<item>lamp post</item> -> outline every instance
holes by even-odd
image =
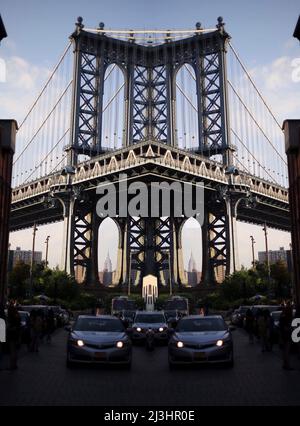
[[[35,245],[36,233],[38,229],[36,225],[36,223],[34,223],[33,230],[32,248],[31,258],[30,273],[30,290],[29,288],[30,297],[32,296],[33,282],[33,277],[34,259]]]
[[[131,263],[132,265],[132,252],[130,249],[129,260],[129,268],[128,285],[128,296],[130,296],[131,292],[131,279],[132,267]]]
[[[46,250],[45,263],[46,269],[48,265],[48,257],[49,241],[50,238],[49,234],[46,238],[45,245],[46,243]]]
[[[252,253],[252,261],[253,269],[255,269],[255,258],[254,249],[254,245],[256,242],[253,236],[251,234],[250,239],[251,239]]]
[[[268,232],[266,223],[265,223],[263,228],[262,228],[264,232],[265,238],[265,242],[266,260],[267,269],[268,277],[269,282],[270,280],[270,261],[269,257],[268,240]]]
[[[171,297],[173,292],[172,287],[172,280],[171,267],[170,250],[168,252],[168,258],[169,274],[169,293]]]

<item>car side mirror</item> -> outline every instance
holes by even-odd
[[[72,329],[71,325],[67,325],[63,328],[68,332],[71,332],[72,330]]]

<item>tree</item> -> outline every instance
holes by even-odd
[[[256,277],[246,269],[242,269],[241,271],[238,271],[227,277],[225,279],[223,283],[220,287],[221,295],[225,299],[229,301],[233,301],[241,298],[246,299],[252,296],[256,293]]]
[[[280,260],[279,259],[276,263],[271,265],[271,277],[273,281],[273,288],[276,295],[281,298],[282,297],[289,297],[290,295],[291,283],[291,277],[286,264],[284,261]]]
[[[30,275],[30,266],[22,261],[19,261],[15,266],[8,276],[9,296],[12,298],[22,298],[26,297],[26,292],[28,288],[29,281]]]

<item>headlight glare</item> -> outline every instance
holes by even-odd
[[[183,342],[179,341],[177,343],[177,347],[179,348],[183,348],[184,345]]]
[[[224,344],[223,340],[219,340],[216,342],[216,346],[220,347],[223,346],[223,342]]]
[[[123,348],[124,344],[124,342],[120,341],[119,340],[116,344],[117,348]]]
[[[81,340],[77,340],[77,346],[82,347],[84,346],[84,342]]]

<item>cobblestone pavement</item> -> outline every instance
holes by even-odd
[[[233,369],[215,367],[185,368],[169,372],[167,361],[167,351],[165,347],[159,347],[151,354],[142,347],[134,347],[132,371],[104,367],[80,367],[69,371],[65,365],[66,332],[62,330],[55,335],[52,344],[42,346],[38,354],[22,352],[19,363],[19,371],[0,371],[0,405],[149,405],[258,405],[300,405],[300,362],[294,359],[295,371],[288,372],[281,369],[281,363],[279,352],[262,354],[258,344],[250,345],[244,332],[240,330],[234,331],[235,356],[236,365]]]

